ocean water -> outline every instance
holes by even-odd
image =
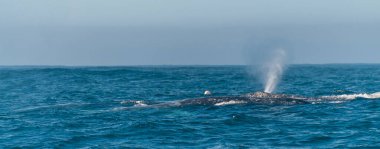
[[[0,148],[138,148],[286,148],[321,147],[326,148],[369,147],[380,148],[380,98],[369,95],[380,91],[380,65],[350,65],[295,65],[289,66],[275,92],[310,97],[340,97],[344,100],[313,104],[286,105],[264,104],[241,104],[162,107],[151,107],[146,105],[157,102],[168,102],[191,98],[204,97],[203,92],[208,89],[216,96],[233,96],[263,90],[262,81],[251,76],[245,66],[154,66],[108,67],[0,67]]]

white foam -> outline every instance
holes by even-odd
[[[341,101],[337,100],[339,101],[331,101],[327,103],[336,103],[334,104],[344,103],[346,101]]]
[[[148,105],[142,100],[124,100],[126,101],[122,101],[121,104],[133,104],[133,106],[139,106],[137,107],[146,106]]]
[[[148,105],[143,102],[145,101],[136,101],[134,106],[139,106],[139,107],[143,106],[147,106]]]
[[[228,101],[217,103],[216,102],[215,106],[222,106],[226,105],[239,104],[243,104],[248,102],[242,101],[238,101],[230,100],[232,101]]]
[[[346,94],[340,95],[326,96],[322,96],[322,98],[329,99],[337,99],[348,100],[352,100],[358,98],[375,99],[380,98],[380,92],[375,92],[377,93],[369,94],[365,93],[357,94]]]

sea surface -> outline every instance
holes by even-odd
[[[86,67],[4,66],[0,67],[0,148],[318,148],[346,148],[350,147],[365,148],[380,148],[380,98],[369,95],[380,91],[380,65],[370,64],[332,64],[330,65],[290,65],[274,93],[280,93],[310,97],[333,96],[348,98],[342,101],[311,104],[286,105],[266,104],[242,104],[178,106],[170,107],[149,107],[151,103],[171,102],[185,99],[203,97],[204,90],[211,90],[213,96],[234,96],[264,90],[259,77],[253,76],[245,66],[140,66],[118,67]]]

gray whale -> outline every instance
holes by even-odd
[[[195,106],[219,106],[233,104],[256,104],[279,105],[288,105],[307,104],[311,104],[315,101],[320,99],[316,98],[308,98],[300,96],[281,94],[274,94],[262,92],[257,92],[253,93],[250,93],[238,96],[214,96],[197,98],[193,98],[173,101],[164,102],[140,101],[129,100],[127,101],[123,101],[122,104],[126,104],[134,107],[126,107],[126,109],[133,108],[149,107],[153,108],[157,107],[172,107]]]
[[[165,102],[158,102],[143,100],[139,101],[133,100],[127,100],[120,103],[125,104],[130,107],[123,107],[127,109],[138,107],[171,107],[194,106],[219,106],[233,104],[255,104],[278,105],[290,105],[305,104],[328,103],[341,103],[347,101],[353,100],[358,98],[373,99],[380,99],[380,91],[372,94],[348,94],[327,96],[313,97],[306,97],[293,95],[281,94],[274,94],[262,92],[255,92],[237,96],[212,96],[197,98],[193,98],[173,101]]]
[[[256,92],[254,93],[249,93],[244,95],[236,96],[231,96],[211,97],[195,98],[191,99],[187,99],[179,101],[178,102],[177,104],[181,106],[190,105],[216,105],[241,104],[272,104],[285,105],[306,104],[310,104],[314,100],[313,98],[309,98],[298,96],[282,94],[274,94],[262,92]]]

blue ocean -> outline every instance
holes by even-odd
[[[165,103],[171,103],[191,99],[238,96],[264,90],[263,84],[259,77],[254,77],[246,66],[146,66],[100,67],[6,66],[0,67],[0,148],[193,148],[352,148],[380,148],[380,65],[372,64],[331,64],[327,65],[289,65],[273,93],[315,98],[327,97],[334,100],[301,104],[283,104],[231,102],[222,102],[217,104],[164,106],[153,106]],[[204,90],[209,90],[213,95],[204,95]]]

